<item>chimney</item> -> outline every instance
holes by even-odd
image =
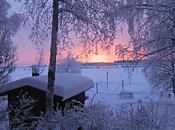
[[[39,68],[35,65],[33,65],[32,68],[32,76],[39,76]]]

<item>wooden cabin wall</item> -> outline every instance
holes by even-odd
[[[28,95],[32,97],[35,101],[36,99],[35,107],[32,112],[35,114],[38,114],[39,111],[45,112],[46,92],[29,86],[24,86],[26,87],[23,87],[10,91],[6,94],[8,94],[8,100],[9,104],[18,103],[19,103],[19,102],[16,97],[17,97],[22,91],[24,95],[25,92],[28,92]],[[69,103],[73,100],[75,100],[83,104],[85,103],[85,97],[86,99],[85,92],[83,92],[79,94],[64,101],[62,101],[62,97],[58,96],[54,96],[54,108],[60,108],[64,109],[65,105],[65,103]]]
[[[18,98],[16,97],[20,95],[18,94],[25,94],[27,91],[28,95],[28,96],[32,97],[36,102],[32,105],[34,106],[32,110],[31,111],[31,115],[37,116],[41,114],[40,113],[42,110],[44,113],[45,109],[45,96],[44,92],[41,91],[37,89],[32,88],[28,86],[24,86],[26,87],[19,88],[8,92],[8,103],[9,107],[12,106],[13,106],[14,109],[18,109],[15,106],[16,104],[18,108],[20,102]],[[16,116],[16,113],[14,113],[15,111],[8,109],[10,110],[9,115],[9,123],[11,128],[14,128],[20,124],[18,124],[13,122],[14,116]],[[32,124],[32,122],[35,120],[26,120],[25,123]],[[18,118],[20,117],[16,117],[14,118]],[[18,114],[17,116],[19,116]]]
[[[12,90],[6,93],[8,96],[8,103],[10,107],[10,105],[19,104],[19,99],[18,101],[17,96],[22,92],[23,94],[27,92],[29,96],[33,98],[33,99],[37,101],[35,102],[34,107],[31,111],[31,114],[37,116],[42,112],[46,113],[45,112],[46,95],[46,92],[32,87],[30,86],[25,86],[14,90]],[[64,101],[62,101],[62,97],[58,96],[54,96],[54,109],[58,108],[62,110],[65,108],[65,104],[67,103],[71,103],[72,100],[75,100],[82,103],[83,105],[85,102],[85,92],[83,92],[75,96]],[[15,127],[15,125],[14,125],[11,124],[12,121],[14,116],[14,113],[9,113],[9,120],[10,124],[12,127],[13,129],[13,126]],[[72,105],[80,105],[76,103],[75,103]]]
[[[86,96],[85,97],[85,92],[83,92],[79,94],[66,100],[65,101],[65,102],[69,102],[69,103],[73,100],[80,102],[81,104],[85,104]],[[80,105],[78,103],[74,103],[74,105]]]

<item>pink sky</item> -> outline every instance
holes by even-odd
[[[34,64],[34,61],[37,54],[35,47],[35,45],[30,41],[28,37],[29,37],[30,32],[26,30],[22,27],[21,28],[14,38],[14,42],[17,46],[18,50],[17,48],[18,61],[17,62],[18,66],[26,66]],[[111,55],[107,55],[107,52],[103,51],[100,50],[99,56],[91,55],[88,57],[87,61],[94,61],[96,58],[97,60],[98,61],[104,59],[102,60],[111,61],[109,62],[116,60],[116,56],[114,54],[114,46],[113,49],[111,51]],[[129,39],[129,37],[127,33],[126,28],[125,31],[122,33],[118,33],[118,37],[116,40],[117,43],[124,44],[128,43]],[[12,10],[11,8],[10,13],[18,12],[22,11],[20,9],[19,3],[15,2],[13,1],[15,0],[8,0],[12,5]],[[48,63],[49,51],[50,42],[49,40],[46,44],[45,42],[45,55],[46,63]],[[73,49],[74,54],[79,55],[80,52],[76,50],[79,50],[79,48],[75,47],[74,51]],[[86,59],[83,59],[83,61],[86,61]]]
[[[20,66],[28,66],[34,64],[34,63],[37,53],[36,47],[33,42],[28,39],[30,33],[27,31],[22,27],[21,28],[14,38],[14,42],[17,46],[18,49],[17,50],[18,59],[17,64]],[[96,61],[95,60],[95,59],[100,62],[100,61],[104,60],[105,62],[107,61],[112,62],[116,60],[117,60],[117,58],[114,53],[114,48],[113,46],[110,52],[112,54],[107,54],[107,52],[105,51],[99,50],[99,55],[97,56],[94,54],[93,56],[92,54],[88,56],[87,61],[92,62]],[[127,32],[126,32],[123,34],[119,33],[118,38],[116,40],[117,43],[124,44],[128,43],[129,39]],[[48,63],[49,56],[50,40],[48,42],[44,44],[44,55],[46,63]],[[80,55],[80,47],[76,47],[72,50],[74,55]],[[84,63],[86,60],[87,59],[83,59]]]

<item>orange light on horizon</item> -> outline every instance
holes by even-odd
[[[104,55],[91,55],[89,58],[88,62],[113,62],[113,58],[110,57],[112,56]]]

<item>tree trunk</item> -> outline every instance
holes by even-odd
[[[172,79],[172,85],[174,96],[175,94],[175,80],[174,75],[175,71],[174,60],[173,58],[171,64],[172,62],[172,74],[173,72]]]
[[[46,112],[49,116],[51,114],[53,107],[54,88],[55,77],[56,65],[57,48],[57,41],[58,25],[58,0],[53,0],[53,8],[52,21],[52,25],[51,40],[50,55],[50,59],[48,73],[48,82],[46,98]]]
[[[175,70],[174,57],[174,53],[172,52],[174,52],[172,48],[171,52],[172,50],[171,58],[172,72],[172,86],[174,96],[175,94],[175,76],[174,78],[175,74]],[[173,46],[175,42],[173,39],[172,42]]]

